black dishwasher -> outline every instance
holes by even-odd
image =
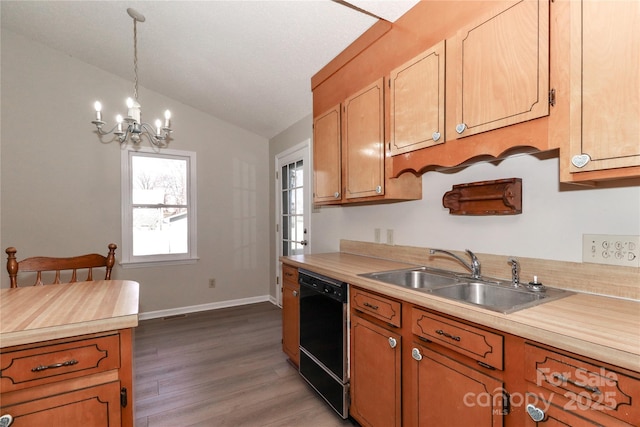
[[[300,268],[299,273],[300,295],[300,374],[327,402],[342,418],[348,418],[348,401],[349,383],[347,363],[347,284]]]

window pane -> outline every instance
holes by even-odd
[[[288,230],[289,224],[289,218],[288,216],[284,216],[282,217],[283,225],[282,224],[283,232],[283,239],[288,239],[289,237],[289,228]]]
[[[286,190],[282,192],[282,214],[286,216],[289,212],[289,202],[290,204],[289,197],[290,192]]]
[[[173,159],[157,157],[137,156],[132,156],[132,204],[170,204],[187,205],[187,161],[182,159]]]
[[[283,190],[287,188],[287,184],[288,182],[286,177],[288,176],[287,167],[287,165],[286,165],[282,167],[282,171],[281,175],[282,179],[281,178],[282,184],[282,188]]]
[[[133,256],[188,253],[188,226],[187,209],[182,208],[177,210],[173,215],[167,215],[165,208],[133,208]]]

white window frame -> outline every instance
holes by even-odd
[[[161,264],[192,264],[198,260],[197,251],[197,220],[196,153],[188,151],[164,149],[160,151],[144,147],[125,148],[121,152],[121,176],[122,238],[121,259],[120,263],[124,268],[131,267],[151,266]],[[139,155],[187,160],[188,170],[187,174],[188,186],[187,202],[188,234],[188,253],[134,256],[132,252],[133,245],[132,222],[132,211],[131,158]]]

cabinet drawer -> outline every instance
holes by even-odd
[[[351,288],[351,304],[352,308],[368,314],[385,322],[396,327],[401,327],[401,303],[397,301],[372,293],[356,288]]]
[[[485,330],[434,314],[413,308],[412,332],[416,335],[465,355],[475,360],[501,370],[503,369],[503,355],[504,341],[503,336]]]
[[[525,350],[525,376],[526,380],[540,387],[563,396],[576,404],[581,409],[589,408],[603,412],[610,416],[632,423],[640,419],[640,374],[636,377],[601,366],[585,362],[581,360],[532,345],[526,343]]]
[[[89,338],[87,339],[26,349],[17,349],[13,352],[10,347],[2,352],[2,357],[0,379],[0,387],[3,393],[49,383],[92,374],[120,367],[120,353],[119,334],[106,336]]]
[[[298,284],[298,270],[297,268],[290,265],[284,264],[282,264],[282,273],[283,283],[286,282],[297,286]]]

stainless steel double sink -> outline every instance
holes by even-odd
[[[555,288],[544,287],[531,289],[524,283],[516,287],[509,281],[484,277],[476,279],[466,275],[444,270],[426,267],[417,267],[415,268],[360,274],[359,276],[406,288],[410,288],[437,296],[482,307],[494,311],[506,314],[571,295],[571,292]]]

